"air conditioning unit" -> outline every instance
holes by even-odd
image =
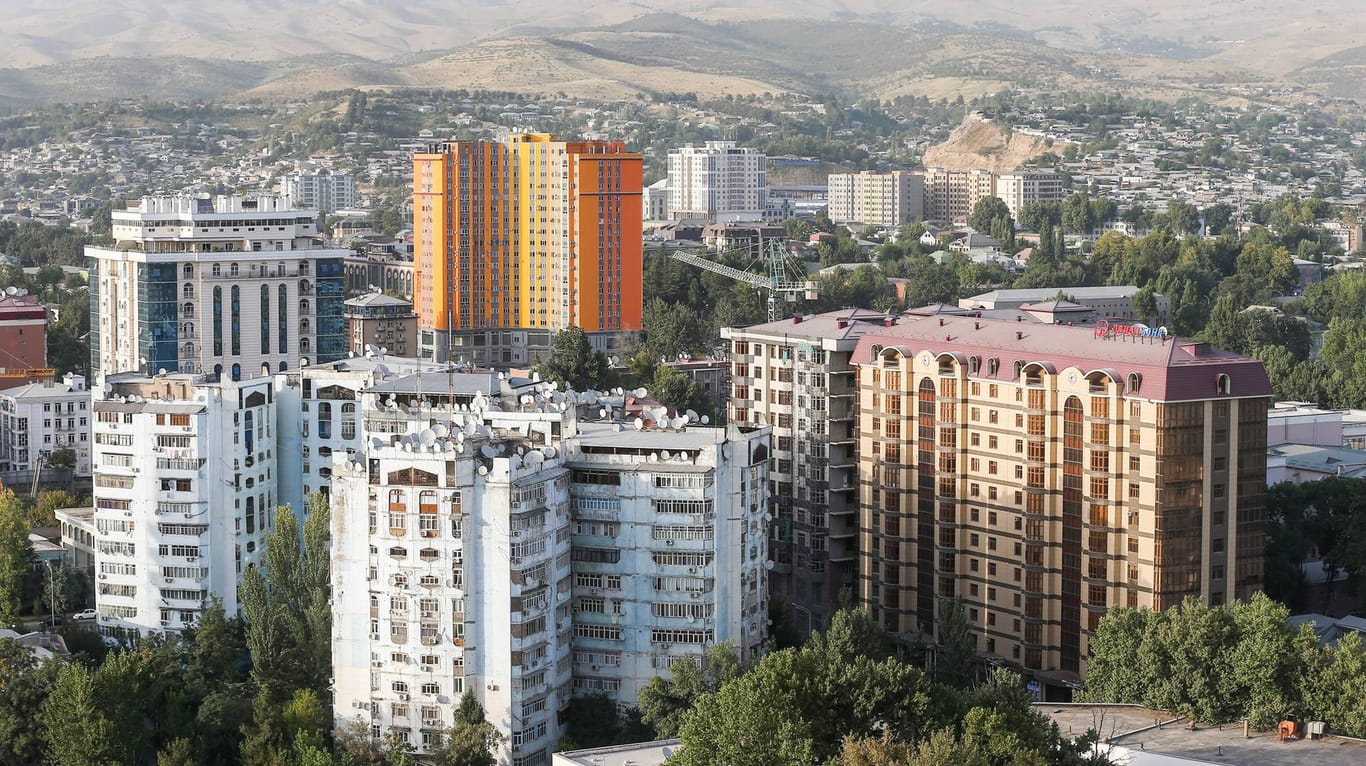
[[[103,580],[107,580],[108,578],[108,574],[103,573],[99,575],[99,579]]]
[[[675,544],[675,540],[671,539],[667,539],[665,544],[671,546]]]
[[[695,567],[689,567],[687,571],[691,574],[696,574],[697,572],[697,568]]]
[[[692,599],[699,599],[702,597],[702,593],[697,591],[693,591],[690,595]]]
[[[190,432],[192,431],[192,427],[190,426],[185,426],[181,429],[185,432]]]
[[[383,664],[381,660],[372,660],[372,667],[377,668],[382,668]]]
[[[173,582],[173,578],[171,577],[165,577],[165,582],[169,584]]]
[[[195,562],[197,561],[197,557],[195,556],[189,556],[185,559],[190,562]]]

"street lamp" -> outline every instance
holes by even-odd
[[[56,628],[55,611],[55,579],[50,560],[44,559],[43,562],[47,570],[49,578],[50,592],[50,628]]]

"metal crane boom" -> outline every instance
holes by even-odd
[[[763,258],[766,262],[768,272],[767,276],[727,266],[687,252],[677,251],[670,254],[671,258],[758,288],[768,292],[769,321],[776,321],[781,318],[782,301],[791,303],[803,296],[813,300],[816,296],[817,282],[793,278],[790,273],[793,269],[788,263],[788,259],[781,242],[771,241]]]

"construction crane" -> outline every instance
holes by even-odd
[[[677,251],[670,254],[671,258],[767,291],[769,321],[777,321],[783,317],[783,303],[795,303],[801,296],[813,301],[818,295],[818,284],[814,281],[806,280],[805,267],[788,256],[781,240],[770,240],[766,248],[761,241],[758,249],[760,254],[751,265],[763,260],[768,276],[730,267],[687,252]]]

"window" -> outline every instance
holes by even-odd
[[[260,321],[261,323],[260,332],[261,354],[270,354],[270,287],[263,284],[260,288]]]
[[[231,334],[231,354],[235,356],[241,354],[241,306],[240,287],[235,285],[231,287],[231,322],[230,326]],[[235,365],[233,380],[240,380],[240,367]]]
[[[1231,380],[1229,375],[1225,374],[1221,374],[1217,376],[1216,385],[1216,393],[1223,395],[1229,395],[1231,392]]]

